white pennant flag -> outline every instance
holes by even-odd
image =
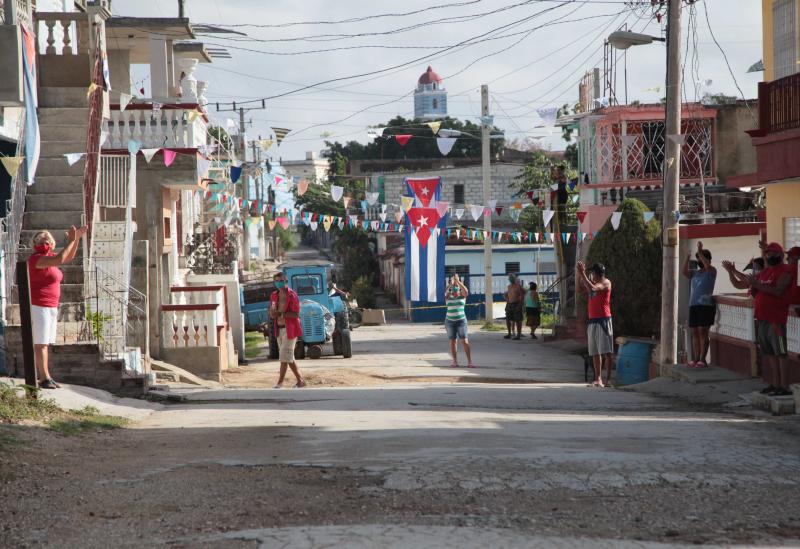
[[[455,210],[454,214],[457,219],[460,220],[465,212],[466,211],[462,208],[459,208]]]
[[[64,155],[69,165],[71,166],[73,165],[83,157],[84,153],[67,153],[65,154]]]
[[[147,163],[149,164],[156,152],[157,152],[161,149],[155,148],[150,148],[146,149],[140,149]]]
[[[551,220],[554,214],[554,210],[543,210],[542,215],[543,213],[543,227],[547,227]]]
[[[481,216],[483,212],[484,207],[481,205],[471,205],[470,208],[470,212],[472,216],[474,221],[477,221]]]
[[[513,221],[516,222],[519,220],[522,211],[523,210],[514,208],[510,210],[510,215]]]
[[[440,152],[443,156],[447,156],[451,151],[457,139],[456,137],[437,137],[437,145]]]
[[[100,146],[103,147],[109,136],[109,132],[107,131],[101,131],[100,138]]]
[[[124,111],[130,102],[132,98],[133,97],[129,94],[123,93],[121,91],[119,101],[120,107],[120,111]]]
[[[386,222],[387,214],[384,212],[383,212],[379,214],[381,221],[385,223]]]
[[[376,220],[374,220],[371,222],[371,226],[372,230],[377,232],[379,230],[380,224],[381,223]]]
[[[496,199],[492,199],[487,202],[487,205],[490,210],[494,210],[495,209],[497,204],[497,200]]]
[[[681,145],[685,144],[685,135],[681,134],[672,134],[668,135],[669,140],[676,144]]]
[[[331,196],[334,202],[338,202],[341,198],[343,194],[343,188],[342,186],[332,185],[330,190]]]
[[[614,230],[617,230],[620,224],[622,213],[623,212],[614,212],[611,216],[611,223]]]
[[[366,199],[369,205],[374,205],[377,201],[379,197],[379,193],[377,192],[369,192],[367,193],[366,194]]]
[[[631,147],[636,141],[638,137],[637,135],[626,134],[621,136],[621,139],[625,147]]]
[[[318,227],[318,221],[312,221],[311,223],[310,221],[310,226],[311,230],[316,231]]]

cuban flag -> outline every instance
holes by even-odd
[[[413,301],[422,302],[444,302],[445,285],[444,262],[446,223],[447,215],[441,216],[435,208],[441,194],[441,177],[422,179],[405,179],[406,195],[415,199],[412,207],[407,210],[405,216],[405,235],[406,245],[405,268],[405,284],[406,296]]]
[[[24,95],[26,113],[25,120],[25,147],[26,181],[28,185],[33,185],[40,155],[41,146],[37,110],[38,103],[37,90],[37,78],[35,37],[22,25],[22,39]]]

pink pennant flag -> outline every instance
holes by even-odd
[[[177,154],[175,151],[168,149],[163,149],[164,160],[164,164],[167,168],[173,163],[175,159]]]
[[[299,197],[300,196],[304,195],[307,191],[308,190],[309,182],[306,180],[301,180],[298,184],[297,189]]]
[[[448,212],[449,208],[449,202],[443,201],[439,201],[437,202],[436,203],[436,210],[440,217],[442,217]]]
[[[281,217],[277,218],[277,221],[283,229],[287,229],[289,225],[289,220],[285,217]]]
[[[395,213],[395,218],[397,223],[399,223],[402,221],[403,217],[403,213],[399,211],[398,211],[396,212]]]

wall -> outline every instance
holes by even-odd
[[[216,381],[220,381],[220,373],[226,366],[220,363],[222,354],[219,347],[168,347],[164,349],[164,360],[169,363],[185,370],[202,378]]]
[[[228,274],[230,275],[218,274],[199,275],[191,274],[187,275],[187,284],[191,286],[214,285],[225,285],[227,296],[227,307],[229,318],[228,320],[234,348],[238,355],[238,360],[244,360],[245,356],[244,329],[244,317],[241,310],[240,291],[240,285],[237,274]],[[232,365],[236,362],[230,355]],[[229,355],[233,354],[232,348]]]
[[[553,247],[510,245],[506,247],[495,245],[492,252],[492,265],[493,275],[506,274],[505,262],[520,262],[520,272],[525,273],[536,272],[536,253],[540,254],[539,260],[542,272],[551,273],[555,271],[555,259]],[[452,246],[445,249],[445,265],[469,265],[470,274],[484,274],[484,259],[483,246]]]
[[[800,179],[786,182],[773,183],[766,186],[767,235],[768,241],[776,241],[784,245],[784,218],[791,217],[800,217]]]
[[[750,110],[742,103],[731,105],[722,105],[717,107],[716,139],[715,146],[716,152],[715,157],[717,176],[720,184],[724,184],[730,177],[740,175],[755,173],[757,169],[756,150],[750,138],[744,131],[757,129],[758,107],[758,101],[749,101]]]

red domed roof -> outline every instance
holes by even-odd
[[[440,83],[442,82],[442,78],[429,66],[426,72],[421,75],[418,81],[419,84],[431,84],[435,82]]]

